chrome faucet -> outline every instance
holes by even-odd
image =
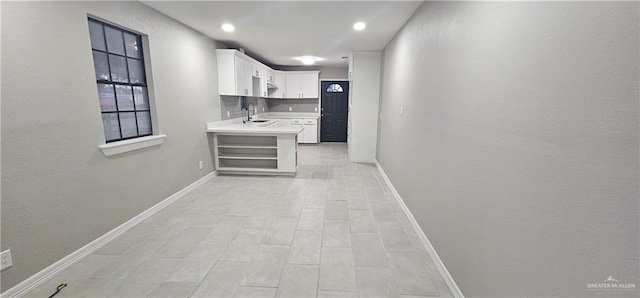
[[[247,106],[248,111],[247,112],[247,122],[250,122],[252,119],[251,112],[254,111],[254,117],[255,115],[255,104],[253,102],[249,102]],[[250,109],[251,106],[253,106],[253,109]]]

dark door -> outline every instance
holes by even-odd
[[[321,105],[322,109],[321,126],[321,142],[346,142],[347,140],[348,103],[349,85],[349,81],[322,81],[321,84]]]

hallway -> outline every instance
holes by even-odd
[[[27,297],[48,297],[59,283],[68,283],[67,287],[57,297],[333,297],[348,297],[453,296],[374,164],[356,164],[348,161],[346,143],[324,143],[319,145],[299,147],[299,171],[295,177],[219,176],[212,179],[29,293]]]

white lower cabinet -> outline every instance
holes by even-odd
[[[304,119],[303,123],[304,127],[304,132],[305,132],[303,140],[303,143],[318,143],[318,132],[317,119]]]
[[[297,128],[304,127],[303,131],[298,134],[298,143],[314,144],[318,142],[318,129],[317,119],[291,119],[291,126]]]
[[[291,119],[291,126],[295,128],[302,128],[304,127],[304,123],[302,119]],[[304,143],[305,137],[305,130],[303,130],[299,133],[298,134],[298,143]]]

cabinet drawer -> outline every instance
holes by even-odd
[[[300,125],[304,123],[302,119],[292,119],[291,122],[292,124],[296,124]]]
[[[316,125],[317,123],[317,119],[304,119],[304,124],[309,124]]]

